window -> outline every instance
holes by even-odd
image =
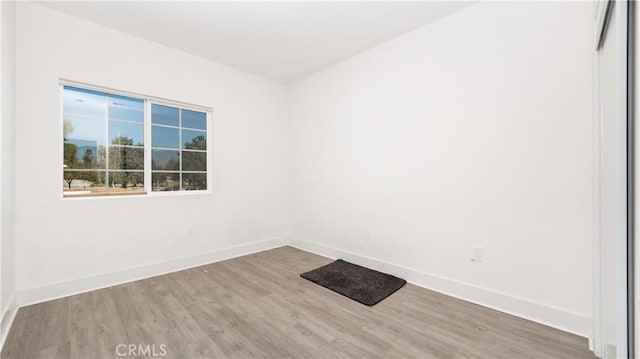
[[[207,146],[206,113],[155,104],[151,104],[152,140],[152,191],[202,190],[207,190]]]
[[[170,102],[141,97],[131,97],[72,86],[63,85],[63,197],[75,197],[155,193],[170,191],[206,191],[208,187],[208,111],[190,106],[175,106]]]

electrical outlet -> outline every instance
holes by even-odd
[[[474,261],[484,261],[484,248],[480,246],[472,246],[472,255],[471,260]]]
[[[186,237],[189,238],[193,238],[194,234],[194,228],[192,227],[188,227],[186,233]]]

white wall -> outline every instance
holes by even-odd
[[[205,254],[247,244],[247,250],[264,248],[260,245],[248,245],[256,241],[273,240],[267,246],[282,240],[287,234],[287,210],[282,200],[287,196],[287,94],[285,86],[225,66],[48,9],[35,3],[18,3],[17,8],[16,169],[15,198],[17,285],[21,304],[132,279],[139,275],[157,274],[162,270],[174,270],[184,264],[210,261],[212,257]],[[61,140],[59,110],[59,78],[67,79],[180,101],[213,107],[213,194],[184,196],[62,200],[59,174]],[[135,267],[150,265],[171,261],[171,266],[155,265],[152,269],[135,271]],[[187,226],[195,229],[193,238],[186,238]],[[222,251],[232,255],[239,251]],[[193,261],[180,259],[193,256]]]
[[[291,91],[291,197],[292,235],[300,247],[359,258],[405,273],[418,273],[424,285],[586,335],[591,335],[592,291],[593,219],[592,22],[592,3],[532,3],[482,2],[361,54],[295,84]],[[486,261],[470,262],[472,245],[484,246]]]
[[[14,197],[14,159],[14,122],[15,62],[15,3],[3,1],[0,5],[0,33],[1,37],[0,60],[0,191],[0,342],[5,335],[11,319],[11,313],[14,306],[15,278],[14,245],[14,213],[13,209]]]

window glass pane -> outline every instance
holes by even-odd
[[[144,170],[144,148],[128,147],[119,147],[113,146],[109,148],[109,169],[115,169]]]
[[[152,175],[152,191],[176,191],[180,190],[180,177],[179,173],[155,172]]]
[[[207,167],[206,160],[207,156],[206,152],[200,152],[182,151],[182,171],[206,171],[206,165]]]
[[[109,95],[108,102],[109,118],[113,119],[131,121],[143,123],[144,121],[144,102],[145,101],[128,97],[113,95]]]
[[[204,130],[206,130],[206,115],[204,112],[200,112],[182,109],[182,122],[181,126],[183,127]]]
[[[105,151],[104,146],[97,146],[96,141],[73,140],[65,141],[63,145],[64,151],[64,158],[63,167],[70,169],[105,169]]]
[[[152,104],[152,123],[157,124],[173,126],[179,126],[179,110],[176,108],[154,104]]]
[[[105,145],[106,133],[105,120],[74,118],[73,117],[69,119],[65,118],[64,123],[64,128],[63,139],[66,141],[72,141],[76,140],[85,141],[91,141],[95,143],[95,145]]]
[[[144,172],[140,171],[141,172],[114,172],[110,171],[108,175],[108,184],[109,182],[108,190],[114,194],[144,193]]]
[[[109,123],[109,135],[111,144],[144,146],[144,125],[140,124],[130,123],[110,120]]]
[[[63,176],[63,194],[65,197],[72,196],[84,196],[99,193],[103,193],[106,191],[105,184],[105,171],[71,171],[65,170]]]
[[[179,170],[180,164],[180,159],[178,151],[165,150],[152,150],[152,170]]]
[[[206,132],[187,130],[182,130],[182,136],[183,148],[190,149],[202,150],[206,150]]]
[[[155,126],[152,126],[152,146],[154,147],[175,148],[179,148],[179,130],[175,128],[171,128]]]
[[[70,116],[81,117],[91,117],[101,119],[106,119],[107,99],[106,94],[94,91],[65,86],[64,89],[63,102],[64,120],[71,119]]]
[[[203,173],[183,173],[182,177],[183,185],[183,190],[207,190],[207,175]]]
[[[81,119],[74,120],[65,120],[64,125],[64,165],[68,168],[105,168],[104,160],[99,161],[97,156],[101,148],[104,155],[105,136],[105,120]],[[88,151],[89,155],[85,157]]]

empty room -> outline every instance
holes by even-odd
[[[622,1],[0,1],[0,355],[1,359],[200,358],[634,358],[638,356],[636,280],[636,117],[636,3]]]

